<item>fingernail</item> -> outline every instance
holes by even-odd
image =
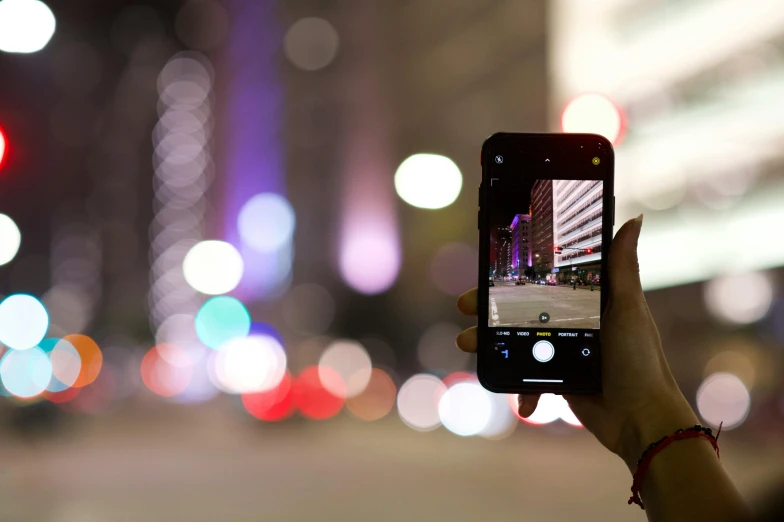
[[[464,336],[465,332],[462,332],[458,334],[456,338],[456,345],[459,347]]]
[[[643,214],[641,214],[633,220],[633,232],[628,235],[626,240],[629,247],[636,248],[642,224]]]

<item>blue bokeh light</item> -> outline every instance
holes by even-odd
[[[52,376],[52,366],[48,355],[38,346],[24,350],[9,350],[0,361],[0,378],[7,391],[18,397],[25,398],[33,397],[43,392],[50,383]]]
[[[251,332],[251,317],[246,307],[238,299],[228,296],[217,296],[204,303],[196,315],[195,320],[196,331],[199,338],[204,344],[214,349],[218,349],[227,341],[240,337],[245,337]]]

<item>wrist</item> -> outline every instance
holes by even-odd
[[[675,397],[666,398],[641,410],[635,415],[629,418],[620,441],[618,454],[624,461],[633,474],[642,454],[649,445],[673,433],[679,429],[687,428],[699,423],[697,417],[683,396],[678,393]]]

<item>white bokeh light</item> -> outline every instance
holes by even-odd
[[[447,390],[440,399],[438,409],[439,417],[445,428],[458,435],[465,436],[471,436],[479,434],[490,422],[492,411],[492,404],[488,394],[481,385],[471,382],[459,382]]]
[[[772,281],[765,273],[757,272],[749,272],[725,275],[706,282],[704,289],[704,295],[706,307],[711,314],[722,322],[733,324],[746,324],[755,322],[763,318],[767,313],[772,303],[774,290]]]
[[[576,96],[565,108],[561,119],[562,131],[569,133],[589,133],[596,134],[606,137],[612,144],[618,144],[622,137],[623,129],[623,119],[620,109],[606,96],[596,93],[588,93]]]
[[[443,395],[447,390],[443,382],[435,376],[427,374],[417,374],[408,379],[400,389],[397,399],[398,413],[406,425],[418,431],[428,431],[438,428],[441,423],[439,415],[439,403]]]
[[[185,279],[190,286],[196,290],[205,294],[212,295],[224,294],[236,288],[242,277],[244,270],[244,262],[236,248],[230,244],[222,241],[209,240],[199,242],[191,248],[185,256],[183,262],[183,271]]]
[[[8,392],[18,397],[25,398],[33,397],[43,392],[50,382],[52,375],[52,364],[46,353],[38,347],[25,350],[10,350],[5,354],[0,362],[0,379]]]
[[[8,216],[4,214],[0,214],[0,266],[4,265],[10,262],[17,255],[21,242],[21,233],[15,222]],[[2,150],[0,150],[0,161],[2,161]],[[0,135],[0,140],[3,138]]]
[[[9,296],[0,303],[0,342],[13,349],[22,350],[36,346],[44,337],[49,327],[49,316],[41,301],[32,296],[25,294],[16,294]]]
[[[52,375],[58,382],[53,379],[46,388],[50,391],[61,391],[70,387],[75,383],[80,373],[82,364],[80,355],[74,346],[68,340],[59,339],[49,354],[52,370]]]
[[[334,58],[337,52],[339,44],[339,36],[334,27],[327,21],[321,18],[310,17],[297,20],[287,31],[284,37],[283,47],[286,57],[298,68],[309,71],[317,70],[327,66]]]
[[[463,180],[462,174],[456,164],[450,159],[444,156],[432,154],[415,154],[403,161],[398,168],[394,177],[394,182],[397,193],[404,201],[413,206],[428,209],[440,209],[452,204],[457,198],[461,191]]]
[[[538,425],[551,423],[560,418],[572,425],[577,426],[581,425],[570,409],[567,402],[562,396],[548,393],[540,395],[537,407],[532,415],[525,418],[520,418],[525,422],[531,424]],[[510,395],[509,399],[509,403],[512,410],[516,414],[518,407],[518,395]]]
[[[285,197],[273,193],[264,193],[253,196],[245,203],[238,214],[238,232],[243,243],[252,249],[261,252],[276,252],[291,240],[295,229],[296,219],[294,209]]]
[[[39,0],[2,0],[0,4],[0,51],[12,53],[32,53],[43,49],[51,39],[55,31],[56,23],[54,15],[48,6]]]
[[[478,434],[482,437],[493,440],[499,440],[511,435],[519,423],[518,418],[508,406],[508,396],[505,394],[487,393],[492,405],[490,418],[487,424]]]
[[[367,386],[371,376],[372,368],[371,360],[365,348],[359,342],[343,339],[339,339],[330,344],[319,359],[319,373],[323,386],[335,396],[354,397],[362,393]],[[339,374],[343,382],[338,382],[334,379],[328,378],[331,373],[323,371],[324,368],[330,368]]]
[[[220,351],[214,354],[213,362],[216,385],[225,392],[234,394],[260,392],[269,390],[278,385],[285,375],[287,361],[285,351],[278,341],[272,337],[265,335],[253,335],[243,338],[235,338],[222,345]]]
[[[700,386],[697,392],[697,407],[700,415],[706,423],[716,427],[722,422],[722,429],[731,429],[743,424],[750,410],[751,398],[748,390],[741,380],[736,376],[730,373],[719,372],[708,377]]]

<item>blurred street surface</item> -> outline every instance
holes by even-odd
[[[193,408],[152,407],[86,419],[86,424],[70,427],[65,436],[21,444],[17,438],[0,440],[0,518],[5,522],[89,522],[186,521],[190,522],[295,521],[387,522],[410,521],[633,521],[646,519],[640,510],[626,505],[631,478],[620,460],[599,446],[587,432],[558,422],[546,427],[519,426],[512,436],[500,441],[457,437],[443,429],[421,434],[404,426],[394,413],[384,420],[367,425],[344,414],[327,423],[297,422],[275,425],[246,421],[221,400]],[[770,464],[784,460],[784,449],[737,443],[732,432],[724,432],[722,459],[743,493],[753,499],[782,474],[781,468]]]

